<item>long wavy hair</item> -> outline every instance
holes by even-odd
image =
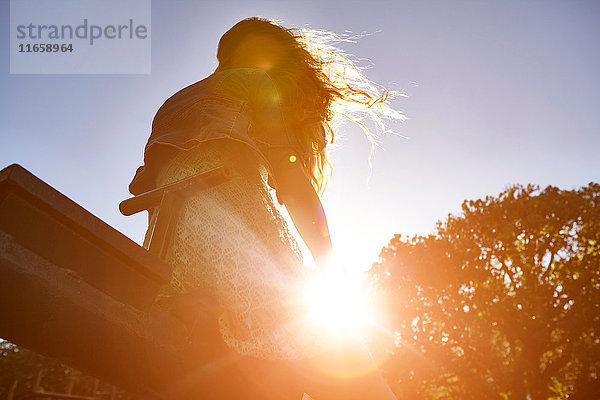
[[[332,166],[326,154],[327,145],[333,143],[335,138],[334,128],[340,120],[345,119],[355,122],[361,127],[371,142],[371,151],[369,163],[376,143],[376,137],[363,122],[366,116],[374,123],[377,132],[385,132],[384,118],[404,120],[404,115],[390,106],[387,100],[397,94],[381,89],[367,78],[363,73],[336,45],[351,38],[320,30],[286,28],[271,20],[259,17],[251,17],[239,22],[223,35],[218,44],[217,57],[220,69],[243,66],[244,60],[240,60],[239,52],[245,40],[254,37],[267,38],[275,49],[255,48],[246,53],[249,59],[255,51],[262,52],[273,60],[264,67],[275,82],[281,95],[281,103],[286,120],[294,133],[304,169],[318,193],[322,193],[332,175]]]

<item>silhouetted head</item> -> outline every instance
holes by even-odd
[[[333,132],[326,123],[331,119],[330,108],[335,89],[330,85],[327,77],[321,70],[322,63],[316,55],[307,50],[303,41],[304,37],[299,30],[285,28],[272,21],[258,17],[251,17],[238,22],[223,35],[218,44],[217,57],[219,64],[217,71],[232,68],[256,68],[268,72],[278,88],[282,109],[290,128],[298,142],[298,149],[306,171],[316,189],[322,189],[325,180],[324,169],[328,164],[325,152],[326,145],[333,140]]]
[[[342,37],[329,32],[304,29],[286,28],[270,20],[259,17],[251,17],[238,22],[223,35],[218,44],[217,57],[219,63],[217,71],[233,68],[254,68],[266,71],[276,84],[285,118],[297,141],[297,148],[305,170],[317,190],[323,189],[331,170],[325,151],[326,145],[334,141],[334,133],[330,124],[334,116],[342,116],[359,122],[362,114],[367,114],[382,127],[379,115],[400,119],[401,115],[384,103],[388,93],[381,94],[352,62],[330,43],[342,41]],[[368,129],[360,123],[374,145],[374,141]]]
[[[217,53],[217,58],[219,62],[219,69],[244,67],[251,68],[257,68],[269,71],[294,55],[301,46],[297,41],[292,31],[282,27],[271,21],[258,17],[251,17],[237,23],[223,35],[219,42]]]

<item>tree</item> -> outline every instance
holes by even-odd
[[[64,366],[55,360],[47,358],[23,348],[21,348],[10,342],[0,339],[0,398],[4,399],[8,398],[8,394],[13,386],[13,395],[15,399],[19,399],[28,398],[33,386],[33,379],[37,368],[44,367],[46,377],[45,382],[52,382],[52,388],[57,387],[63,388],[66,385],[68,369]]]
[[[580,190],[560,190],[554,187],[518,186],[510,187],[498,196],[463,203],[461,215],[450,215],[445,223],[438,223],[434,234],[407,238],[396,235],[382,251],[379,260],[370,271],[370,279],[389,334],[378,338],[376,344],[394,352],[384,367],[384,372],[399,398],[439,399],[468,398],[538,399],[557,398],[582,399],[600,398],[600,185],[591,183]]]
[[[69,392],[75,395],[99,398],[113,398],[117,400],[127,400],[133,398],[129,394],[115,388],[111,385],[97,381],[94,377],[82,373],[61,363],[55,359],[44,356],[0,338],[0,399],[31,399],[36,375],[40,370],[43,372],[40,389],[46,392],[61,393]]]

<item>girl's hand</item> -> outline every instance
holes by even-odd
[[[319,274],[330,275],[343,274],[344,270],[343,265],[339,261],[336,256],[333,249],[325,254],[315,258],[316,272]]]

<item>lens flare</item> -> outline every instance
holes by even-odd
[[[340,334],[346,332],[359,332],[365,323],[367,316],[366,300],[363,291],[361,280],[359,274],[350,274],[339,269],[332,270],[314,275],[309,283],[306,293],[309,310],[312,321],[320,327],[324,332],[332,334]]]
[[[377,361],[370,353],[366,346],[363,335],[376,327],[374,313],[370,304],[364,283],[363,274],[357,271],[345,270],[339,266],[341,262],[330,259],[326,269],[313,274],[308,284],[305,294],[308,307],[308,317],[315,330],[326,345],[326,350],[312,359],[313,366],[323,372],[337,378],[350,379],[365,377],[378,371],[380,356]]]

